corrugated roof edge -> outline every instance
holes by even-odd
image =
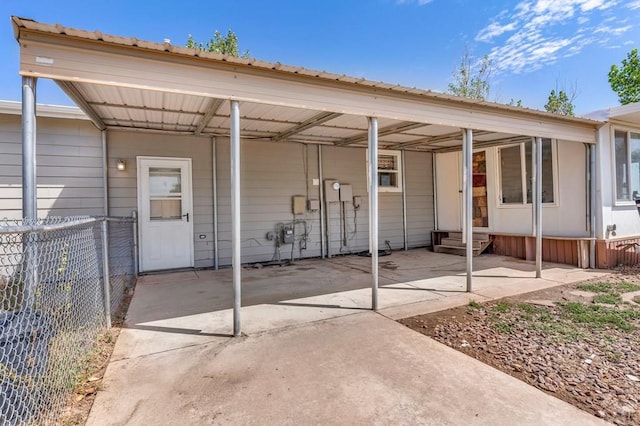
[[[90,120],[78,107],[44,104],[37,104],[36,108],[37,116],[39,117],[56,118],[71,119]],[[18,115],[22,115],[22,103],[17,101],[0,100],[0,114]]]
[[[20,28],[47,33],[58,34],[66,36],[158,51],[195,57],[199,57],[241,65],[278,71],[289,74],[310,76],[325,80],[338,81],[342,83],[388,90],[400,93],[407,93],[454,102],[532,115],[559,120],[597,125],[600,121],[588,118],[564,116],[534,109],[460,97],[430,90],[421,89],[382,82],[378,82],[360,78],[297,67],[264,61],[253,58],[243,58],[203,51],[196,49],[176,46],[165,43],[159,43],[140,40],[135,37],[125,38],[127,37],[109,35],[98,31],[91,32],[63,26],[59,24],[54,25],[41,23],[29,18],[12,17],[15,38],[19,39]]]

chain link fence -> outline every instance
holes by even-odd
[[[135,278],[134,239],[135,222],[124,218],[110,220],[88,217],[69,217],[34,220],[0,220],[0,425],[50,424],[55,422],[84,371],[98,339],[110,323],[110,313],[115,310]],[[102,279],[112,267],[115,274],[113,281]],[[113,249],[115,257],[103,256],[105,246]],[[109,228],[109,238],[105,240]]]

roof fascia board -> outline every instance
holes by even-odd
[[[85,120],[90,120],[79,108],[70,106],[43,104],[36,104],[36,111],[37,117]],[[22,103],[18,101],[0,101],[0,114],[17,115],[22,115]]]
[[[147,50],[130,46],[113,45],[91,40],[86,40],[24,30],[20,32],[21,60],[20,75],[168,92],[284,106],[345,114],[380,117],[389,119],[542,137],[558,138],[590,143],[595,143],[595,130],[599,123],[589,120],[554,117],[547,114],[513,111],[481,104],[451,100],[348,83],[261,69],[182,55]],[[35,58],[48,58],[44,62]]]

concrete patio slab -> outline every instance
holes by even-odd
[[[598,425],[606,423],[499,371],[372,312],[362,313],[269,332],[261,335],[228,340],[226,345],[205,344],[112,363],[101,393],[92,410],[88,425],[208,424],[289,424],[374,424],[511,425]]]
[[[315,423],[354,423],[509,424],[515,414],[523,424],[588,424],[596,420],[574,408],[395,323],[393,320],[462,305],[473,299],[480,302],[603,275],[607,271],[586,271],[562,265],[545,265],[544,279],[536,279],[533,263],[490,255],[474,259],[474,293],[465,293],[464,257],[413,250],[381,258],[379,300],[379,313],[369,311],[371,300],[370,258],[350,256],[321,260],[303,260],[282,268],[243,269],[242,338],[230,338],[232,319],[232,288],[231,269],[182,272],[141,277],[105,377],[105,390],[99,392],[88,424],[106,424]]]

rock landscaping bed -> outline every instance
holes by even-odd
[[[484,362],[601,418],[619,425],[640,425],[640,268],[619,271],[603,278],[554,288],[482,304],[471,301],[469,305],[449,310],[405,319],[400,322],[415,330]]]

